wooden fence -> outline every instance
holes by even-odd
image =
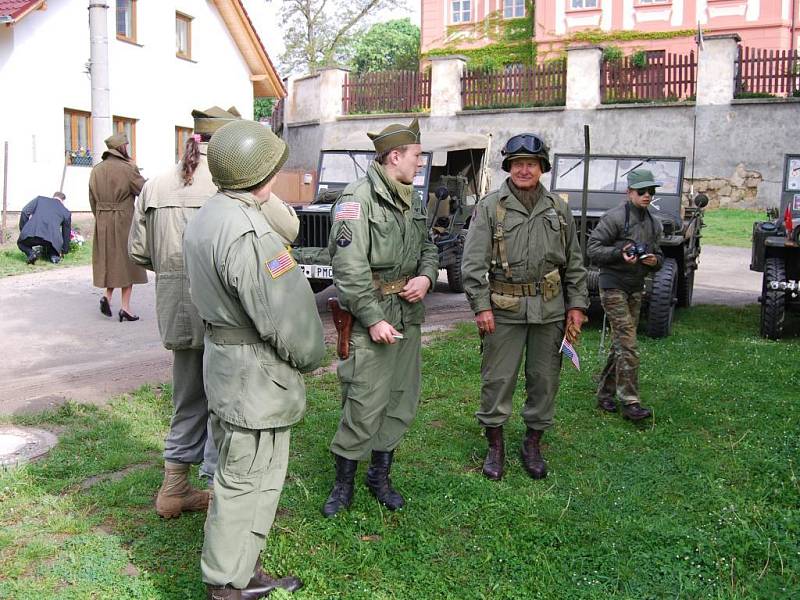
[[[465,69],[462,78],[462,104],[464,109],[494,108],[553,105],[564,105],[566,97],[566,61],[555,61],[541,65],[508,67],[501,71],[482,69]]]
[[[381,72],[371,72],[358,75],[346,73],[343,88],[343,114],[394,112],[409,112],[430,109],[430,90],[431,80],[430,71],[423,72],[413,71],[385,71]]]
[[[735,95],[740,96],[751,94],[782,96],[798,95],[800,89],[800,51],[778,50],[769,50],[739,46],[739,50],[736,66]]]
[[[604,60],[602,64],[601,77],[601,99],[602,103],[660,101],[675,101],[693,98],[696,92],[697,62],[694,51],[686,55],[662,53],[650,53],[646,58],[645,65],[637,64],[632,56],[623,57],[618,60]]]

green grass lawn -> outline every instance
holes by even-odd
[[[799,337],[771,343],[757,337],[758,307],[739,309],[702,306],[680,312],[672,337],[661,340],[642,339],[642,394],[656,417],[640,427],[594,409],[594,376],[602,362],[597,326],[588,331],[581,346],[582,373],[564,364],[556,427],[543,438],[551,475],[535,482],[523,472],[516,452],[525,428],[516,415],[507,427],[508,473],[502,482],[488,482],[480,473],[485,442],[474,419],[479,389],[478,339],[471,324],[437,338],[424,351],[423,397],[418,418],[396,456],[393,482],[406,496],[408,506],[396,514],[382,510],[364,489],[362,464],[353,509],[329,521],[318,513],[332,483],[332,463],[327,447],[339,417],[338,385],[334,374],[308,379],[309,413],[302,424],[294,428],[289,472],[277,519],[263,555],[268,571],[299,574],[307,583],[294,599],[366,599],[697,598],[800,598],[800,413],[797,402]],[[0,597],[17,599],[66,598],[200,598],[205,593],[198,574],[204,515],[195,514],[168,521],[156,517],[152,503],[161,480],[160,454],[170,415],[170,389],[145,389],[102,408],[71,404],[49,415],[17,420],[60,431],[61,443],[45,460],[0,475]]]
[[[712,210],[705,210],[704,219],[705,226],[702,231],[702,245],[730,246],[746,248],[751,248],[753,222],[767,220],[765,210],[758,210],[727,208],[721,208]]]
[[[25,254],[17,248],[15,244],[0,247],[0,277],[36,272],[39,272],[66,267],[91,264],[92,254],[92,243],[89,239],[82,246],[67,253],[59,264],[53,264],[46,258],[41,258],[33,265],[27,265]]]

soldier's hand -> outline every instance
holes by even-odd
[[[475,319],[478,330],[481,336],[494,333],[495,331],[495,322],[492,310],[485,310],[477,313]]]
[[[411,278],[406,284],[403,289],[398,295],[405,300],[411,303],[415,303],[421,301],[425,296],[430,288],[431,283],[427,276],[422,275]]]
[[[578,309],[571,309],[567,311],[566,326],[566,338],[570,344],[575,344],[577,343],[581,333],[582,325],[589,320],[582,310]]]
[[[642,257],[641,256],[641,261],[644,265],[651,266],[656,266],[657,262],[657,257],[652,254],[648,254]]]
[[[385,320],[382,320],[369,327],[369,333],[371,338],[374,343],[391,344],[397,343],[398,339],[393,336],[397,335],[401,335],[394,327]]]

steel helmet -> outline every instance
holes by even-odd
[[[208,165],[214,183],[220,188],[237,190],[248,188],[274,177],[288,158],[288,145],[268,129],[255,121],[243,120],[236,120],[225,125],[214,133],[208,145],[207,154]]]
[[[551,166],[549,158],[549,149],[546,143],[540,136],[530,133],[524,133],[510,137],[501,151],[503,158],[502,169],[509,173],[511,161],[516,158],[529,157],[536,157],[540,159],[543,174],[551,170]]]

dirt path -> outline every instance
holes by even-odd
[[[91,286],[91,267],[76,267],[0,279],[0,338],[4,352],[0,366],[0,414],[10,414],[39,411],[71,399],[81,402],[102,403],[116,395],[133,390],[146,383],[160,383],[171,379],[171,353],[161,347],[155,316],[153,282],[134,287],[132,307],[141,317],[141,321],[130,323],[104,317],[99,311],[100,291]],[[760,288],[760,274],[748,271],[749,249],[706,247],[703,252],[696,282],[694,303],[740,305],[756,302]],[[425,299],[429,314],[423,331],[447,329],[457,322],[473,319],[464,295],[446,293],[446,283],[440,279],[436,292]],[[330,290],[316,295],[329,343],[334,342],[334,332],[328,313],[323,309]],[[114,313],[120,308],[118,294],[111,305]]]

